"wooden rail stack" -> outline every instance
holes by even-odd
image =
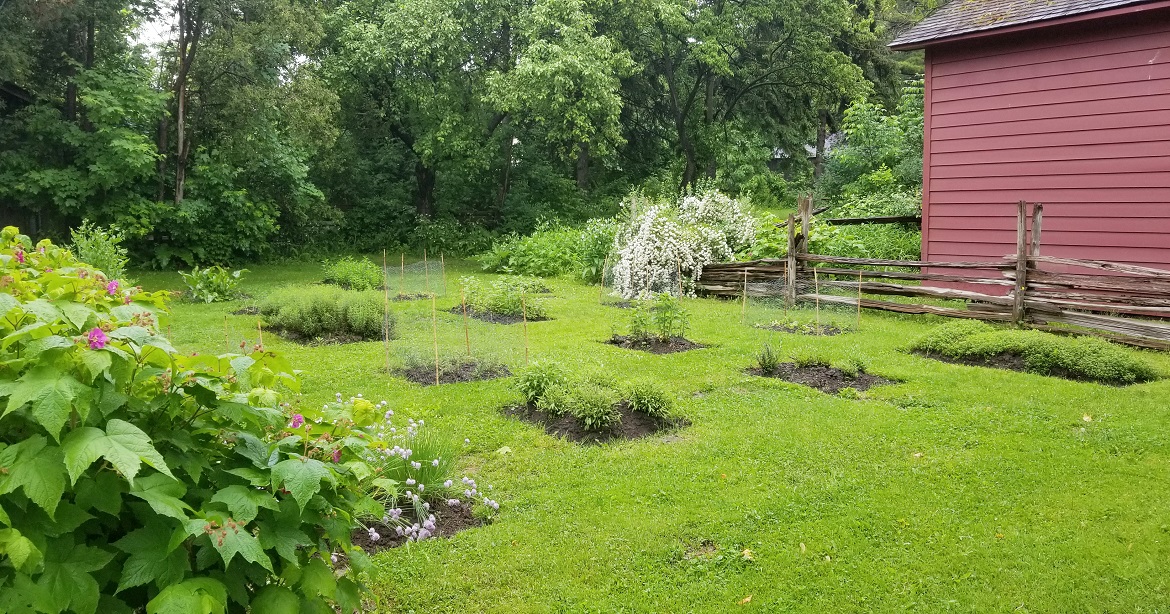
[[[1041,256],[1043,205],[1034,204],[1029,222],[1027,202],[1018,203],[1017,252],[996,261],[966,262],[941,262],[861,259],[811,254],[807,248],[808,229],[812,213],[811,200],[801,199],[799,225],[792,215],[787,224],[789,249],[786,258],[711,265],[704,269],[697,288],[709,296],[747,297],[782,296],[789,302],[815,301],[903,313],[926,314],[1004,322],[1051,331],[1093,334],[1131,345],[1170,350],[1170,323],[1160,319],[1170,319],[1170,271],[1113,262]],[[920,298],[931,302],[910,302],[875,299],[862,294]],[[959,307],[946,300],[964,302]],[[810,287],[820,290],[813,292],[802,291]]]

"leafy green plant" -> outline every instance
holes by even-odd
[[[1113,384],[1128,384],[1152,381],[1160,378],[1161,374],[1150,364],[1132,352],[1103,340],[1089,337],[1063,337],[1039,331],[999,328],[978,321],[956,321],[939,326],[912,344],[911,349],[922,352],[936,354],[955,359],[982,361],[1001,355],[1015,356],[1023,359],[1023,368],[1034,373],[1060,375],[1074,378]]]
[[[203,268],[195,267],[189,272],[179,272],[187,288],[187,295],[191,301],[209,303],[232,300],[240,295],[239,287],[246,269],[230,271],[220,266],[216,265]]]
[[[759,368],[762,373],[770,375],[775,373],[779,370],[780,366],[783,362],[781,355],[772,348],[771,344],[765,344],[762,350],[757,356],[757,360]]]
[[[382,269],[376,264],[364,258],[354,258],[349,256],[324,264],[324,283],[339,285],[344,289],[357,290],[374,290],[382,287],[384,282]]]
[[[104,228],[85,219],[78,228],[71,230],[71,250],[79,261],[87,263],[101,271],[107,278],[124,280],[127,265],[129,261],[127,249],[122,246],[124,234],[115,227]]]
[[[175,612],[276,611],[292,602],[309,611],[356,611],[362,607],[358,583],[330,564],[342,552],[355,572],[368,568],[368,558],[351,546],[350,535],[360,510],[370,507],[360,477],[370,473],[365,461],[376,443],[371,437],[348,437],[352,430],[373,426],[369,417],[358,415],[289,414],[280,391],[297,391],[299,382],[290,364],[272,352],[220,356],[179,354],[160,333],[156,314],[166,309],[165,293],[117,293],[117,284],[45,240],[34,246],[12,226],[0,231],[0,336],[6,341],[0,349],[0,396],[6,407],[0,421],[0,545],[6,559],[0,567],[0,612]]]
[[[353,337],[359,340],[374,340],[395,336],[396,318],[385,310],[384,296],[376,291],[351,291],[336,287],[320,286],[315,287],[289,286],[272,292],[260,302],[259,309],[269,326],[293,337],[310,340],[328,337],[341,338]]]
[[[574,273],[587,282],[594,283],[600,281],[604,264],[612,248],[618,222],[612,218],[596,218],[578,228],[543,223],[529,236],[513,235],[495,242],[489,250],[477,257],[485,271],[550,277]]]
[[[629,338],[638,341],[648,341],[654,337],[664,342],[674,338],[684,337],[689,326],[689,316],[678,298],[668,293],[659,293],[651,299],[637,300],[633,303],[628,322]]]
[[[524,396],[527,403],[534,404],[544,397],[548,390],[556,386],[564,385],[567,379],[563,371],[558,365],[551,363],[536,362],[519,372],[514,385]]]
[[[630,409],[662,420],[670,417],[674,410],[674,401],[663,388],[651,382],[643,381],[625,385],[622,395],[627,402]]]
[[[529,319],[543,319],[547,317],[547,310],[543,299],[532,294],[548,290],[539,281],[515,276],[505,276],[486,284],[474,277],[462,277],[461,284],[463,292],[470,310],[483,313],[518,317],[523,314]]]
[[[450,383],[485,380],[505,377],[511,374],[505,364],[493,357],[474,357],[461,354],[453,355],[441,355],[438,362],[438,377],[440,383]],[[410,351],[402,357],[402,366],[395,371],[413,382],[423,385],[431,385],[435,384],[436,364],[434,354]]]
[[[602,431],[612,429],[621,422],[621,414],[616,405],[619,400],[617,393],[611,389],[594,385],[581,385],[573,389],[573,402],[570,412],[587,431]]]

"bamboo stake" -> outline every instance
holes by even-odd
[[[856,329],[860,328],[861,309],[862,301],[862,284],[863,282],[861,269],[858,272],[858,296],[856,316]]]
[[[230,353],[231,351],[231,345],[229,340],[228,325],[228,317],[225,313],[224,320],[224,336],[225,352]]]
[[[435,296],[432,292],[431,296],[432,300],[432,312],[433,334],[434,346],[435,368],[435,384],[439,386],[440,380],[440,368],[439,351],[437,335],[437,317]]]
[[[399,296],[404,296],[404,253],[400,253],[400,275]]]
[[[603,302],[603,299],[605,287],[605,276],[608,266],[609,254],[607,254],[604,260],[603,264],[603,268],[601,270],[601,275],[599,291],[599,304]]]
[[[743,295],[741,311],[741,323],[746,323],[746,310],[748,290],[748,273],[746,265],[744,269],[743,291]]]
[[[447,293],[447,282],[445,266],[445,256],[444,252],[441,252],[441,271],[443,286],[444,295],[448,294]]]
[[[264,344],[263,343],[262,324],[260,319],[258,319],[257,322],[258,338],[259,336],[258,342],[260,351],[263,351]]]
[[[467,351],[467,355],[471,357],[471,349],[469,336],[468,319],[467,307],[465,293],[465,289],[461,287],[461,298],[463,317],[465,332],[465,338]]]
[[[680,259],[676,258],[676,262],[678,278],[678,286],[680,302],[684,296],[682,280],[681,263]],[[746,274],[746,267],[745,272]]]
[[[529,343],[527,329],[526,304],[524,295],[521,296],[522,310],[522,315],[524,339],[525,351],[525,365],[529,365]]]
[[[820,313],[819,306],[820,302],[819,279],[818,270],[814,267],[814,280],[816,300],[815,304],[816,318],[816,322],[817,336],[821,335]]]
[[[427,251],[424,247],[424,268],[425,276],[426,292],[431,294],[431,288],[429,282],[429,265],[427,255]]]
[[[390,325],[389,314],[390,308],[387,257],[386,249],[383,249],[383,278],[384,300],[383,329],[385,361],[385,368],[386,372],[390,372],[390,347],[389,343]]]

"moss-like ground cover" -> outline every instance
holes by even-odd
[[[993,369],[941,363],[903,350],[944,319],[865,313],[859,331],[833,338],[763,331],[740,323],[740,304],[705,299],[685,301],[692,318],[689,336],[707,348],[662,356],[602,344],[624,313],[598,304],[596,287],[554,280],[548,321],[527,324],[531,359],[654,381],[673,393],[691,426],[669,435],[588,447],[550,437],[541,428],[501,415],[500,408],[521,398],[507,379],[423,388],[382,372],[385,358],[380,342],[318,347],[297,345],[266,334],[263,338],[304,370],[305,402],[322,403],[338,392],[388,400],[399,414],[424,419],[433,431],[468,440],[460,471],[493,488],[502,509],[491,525],[381,553],[371,583],[386,612],[845,612],[849,611],[988,612],[1152,612],[1170,609],[1170,379],[1122,388]],[[903,383],[871,389],[859,399],[840,398],[776,379],[746,375],[766,340],[786,356],[814,352],[835,363],[860,355],[868,371]],[[224,317],[244,303],[175,304],[172,339],[183,351],[222,352]],[[430,300],[391,305],[400,319],[393,352],[433,352]],[[470,322],[473,351],[522,366],[523,328]],[[278,286],[319,280],[317,264],[252,268],[244,290],[258,298]],[[465,343],[461,317],[447,312],[459,299],[438,299],[439,341],[443,351],[459,352]],[[256,341],[256,316],[228,316],[229,342]],[[178,288],[178,276],[139,274],[147,289]],[[1140,352],[1164,372],[1170,370],[1170,356]]]

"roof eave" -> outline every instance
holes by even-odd
[[[1008,26],[972,31],[941,37],[901,43],[894,41],[887,46],[891,49],[897,51],[915,50],[937,45],[1031,30],[1086,21],[1130,14],[1170,7],[1170,0],[1159,0],[1144,3],[1068,16],[1054,19],[1041,20]]]

